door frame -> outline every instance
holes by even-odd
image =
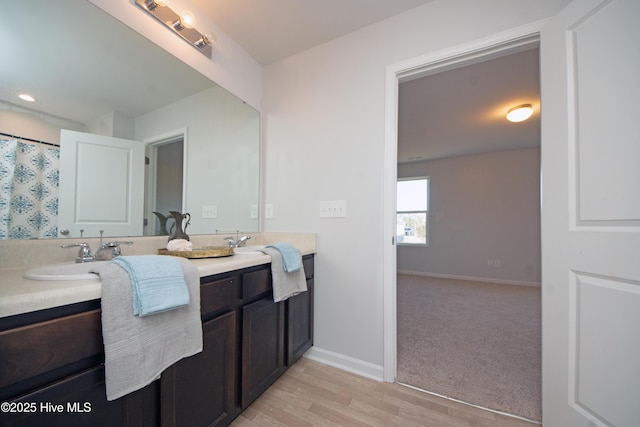
[[[411,80],[478,62],[528,49],[533,45],[539,45],[541,31],[548,20],[542,20],[468,43],[456,46],[398,63],[387,66],[385,88],[385,149],[384,154],[383,191],[384,208],[383,217],[383,345],[383,381],[394,383],[397,369],[397,313],[396,282],[397,268],[395,235],[396,225],[396,195],[398,135],[398,95],[399,83]]]
[[[155,221],[152,213],[156,200],[156,157],[157,147],[170,143],[179,139],[183,140],[183,165],[182,188],[182,202],[181,211],[185,210],[187,201],[186,197],[187,185],[187,164],[188,142],[188,128],[185,127],[144,139],[145,149],[146,155],[148,159],[148,164],[145,173],[145,201],[144,212],[145,216],[149,221],[149,226],[144,231],[148,233],[153,232],[149,235],[155,235],[155,229],[150,224]]]

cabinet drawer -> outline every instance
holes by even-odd
[[[242,298],[247,299],[269,292],[272,288],[270,270],[268,269],[264,269],[253,272],[247,273],[243,275],[243,291]]]
[[[233,277],[206,283],[201,285],[201,314],[204,315],[233,305],[236,298],[236,288],[239,278],[237,277]]]
[[[103,352],[101,324],[101,311],[98,309],[0,332],[0,388],[17,382],[98,354]]]

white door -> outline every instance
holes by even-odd
[[[571,427],[601,425],[623,427],[640,425],[640,123],[638,103],[640,96],[640,0],[575,0],[543,29],[541,39],[542,139],[542,244],[543,278],[542,297],[543,331],[543,425],[547,427]]]
[[[98,237],[103,229],[105,237],[124,236],[141,236],[143,232],[144,180],[144,144],[140,142],[72,131],[61,130],[59,208],[58,230],[61,237]]]

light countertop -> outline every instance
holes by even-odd
[[[101,283],[99,278],[86,280],[62,281],[40,281],[24,279],[23,275],[30,267],[20,266],[20,267],[0,269],[0,318],[14,315],[101,298]],[[189,260],[199,269],[201,277],[213,275],[270,263],[272,258],[265,254],[236,254],[232,256],[219,258],[193,259]],[[316,253],[315,242],[315,235],[311,235],[313,239],[289,239],[298,241],[291,242],[305,255]],[[274,241],[264,241],[254,243],[264,244],[275,243]],[[284,238],[278,241],[286,241]]]

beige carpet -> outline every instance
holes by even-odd
[[[398,293],[398,358],[397,381],[439,394],[466,402],[533,420],[541,421],[541,310],[539,288],[417,276],[399,275],[397,283]]]

